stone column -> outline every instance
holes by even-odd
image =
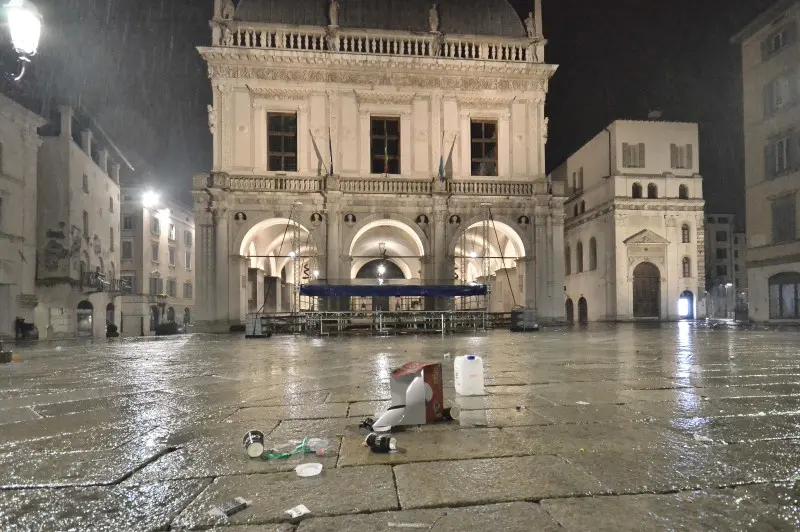
[[[534,257],[533,278],[535,298],[533,307],[536,312],[537,318],[547,318],[548,305],[549,281],[547,275],[547,265],[551,257],[549,257],[548,248],[547,215],[537,214],[534,217]]]
[[[265,301],[264,294],[265,296],[264,288],[265,290],[265,271],[259,268],[255,270],[255,278],[254,282],[255,290],[255,312],[263,312],[264,305]]]
[[[195,268],[196,286],[194,317],[195,324],[199,327],[207,325],[213,321],[216,301],[215,252],[216,243],[215,238],[215,228],[211,214],[205,209],[205,203],[199,203],[195,212],[196,228],[196,245],[197,251]]]
[[[229,261],[228,242],[228,210],[227,205],[221,202],[215,202],[214,209],[215,231],[215,289],[216,297],[211,319],[216,324],[220,326],[226,326],[230,320],[229,295],[229,274],[231,269]]]
[[[338,189],[338,179],[328,178],[328,188],[334,188],[326,193],[326,209],[325,216],[326,230],[324,270],[321,277],[331,283],[338,283],[344,278],[349,277],[349,271],[345,274],[341,271],[342,261],[341,226],[343,222],[340,203],[341,193]],[[321,308],[331,311],[338,310],[343,303],[336,299],[330,299],[321,300]]]
[[[452,281],[453,277],[453,266],[448,248],[446,234],[447,223],[449,216],[446,200],[442,197],[435,199],[434,203],[433,220],[433,243],[431,249],[434,260],[434,279],[437,284],[446,284]],[[436,306],[438,310],[445,310],[450,309],[452,301],[439,301]]]

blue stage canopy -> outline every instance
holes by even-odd
[[[420,297],[449,298],[473,296],[482,296],[487,294],[487,285],[394,285],[388,284],[380,285],[376,284],[364,285],[359,284],[351,285],[306,284],[300,286],[300,294],[304,296],[319,297]]]

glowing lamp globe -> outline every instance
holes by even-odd
[[[15,51],[22,57],[31,57],[37,53],[42,27],[42,17],[35,5],[27,0],[8,0],[8,2],[4,7],[8,23],[11,40]]]

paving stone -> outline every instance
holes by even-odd
[[[394,468],[400,503],[404,509],[420,508],[453,505],[482,504],[511,501],[536,500],[551,497],[562,497],[600,493],[604,490],[599,482],[559,458],[552,456],[530,456],[524,457],[418,463],[398,465]]]
[[[168,482],[134,487],[98,487],[54,489],[29,489],[0,491],[0,529],[8,531],[17,530],[90,530],[147,531],[167,528],[171,520],[206,487],[208,480],[189,481]]]
[[[257,421],[263,419],[322,419],[347,416],[348,403],[325,403],[327,404],[309,405],[295,405],[262,407],[242,408],[232,415],[229,419],[234,422],[247,421]]]
[[[220,519],[208,515],[208,510],[241,495],[252,500],[253,504],[249,508],[230,517],[230,524],[255,524],[290,521],[290,516],[284,511],[303,503],[311,511],[313,516],[325,516],[372,511],[398,510],[398,505],[391,468],[387,466],[362,467],[325,469],[319,476],[302,479],[291,473],[284,473],[222,477],[217,479],[180,514],[173,524],[179,527],[195,527],[221,524]]]
[[[31,407],[20,407],[16,408],[4,409],[0,410],[0,425],[4,425],[14,423],[39,419],[42,417]]]
[[[356,402],[350,403],[348,414],[349,417],[358,417],[362,418],[367,417],[373,417],[377,414],[386,411],[391,405],[391,401],[367,401],[365,402]]]
[[[313,518],[302,522],[298,528],[298,532],[372,532],[411,529],[410,525],[416,525],[414,529],[426,530],[422,525],[428,525],[427,529],[439,532],[462,532],[466,530],[501,530],[505,532],[529,532],[533,531],[554,532],[561,530],[557,524],[538,504],[532,503],[517,502],[482,506],[420,510],[414,510],[322,518]]]
[[[175,395],[164,392],[155,391],[135,394],[81,400],[38,405],[34,408],[41,416],[48,417],[71,414],[96,410],[117,408],[122,409],[148,408],[147,404],[154,403],[170,405],[175,399]]]
[[[624,422],[635,418],[636,416],[632,410],[623,406],[607,404],[587,405],[564,405],[548,407],[536,407],[535,414],[552,423],[587,423],[610,422]]]
[[[508,434],[498,429],[475,429],[473,430],[461,430],[399,433],[391,436],[396,438],[400,452],[384,453],[375,453],[363,445],[364,438],[345,437],[342,444],[341,456],[338,463],[339,467],[358,465],[393,464],[430,461],[434,457],[438,460],[458,460],[498,456],[518,455],[519,442],[514,434]]]
[[[734,490],[716,490],[709,493],[694,492],[666,495],[641,495],[553,500],[542,500],[542,505],[567,531],[633,531],[642,532],[670,530],[736,530],[753,529],[753,516],[760,516],[759,531],[789,530],[785,523],[767,516],[771,512],[763,504],[737,496]]]

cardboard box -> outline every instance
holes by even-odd
[[[397,369],[392,373],[391,388],[391,406],[375,423],[376,430],[382,429],[387,430],[393,426],[404,425],[418,425],[435,422],[441,418],[444,407],[443,398],[442,367],[440,363],[412,362]]]

